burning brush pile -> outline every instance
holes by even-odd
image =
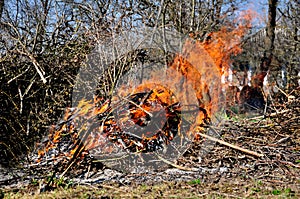
[[[82,164],[85,160],[101,160],[105,164],[108,158],[116,160],[126,156],[157,153],[161,150],[164,155],[169,153],[168,146],[182,153],[181,147],[185,149],[189,146],[182,147],[185,140],[195,141],[203,139],[199,133],[205,133],[210,125],[217,124],[220,120],[216,116],[218,112],[222,111],[223,103],[220,99],[220,94],[222,90],[221,76],[225,74],[230,64],[230,55],[242,52],[239,45],[243,36],[250,26],[250,20],[245,23],[231,30],[223,28],[219,32],[210,34],[210,39],[203,42],[190,40],[184,42],[183,50],[174,56],[172,60],[158,70],[148,71],[148,78],[138,83],[128,81],[114,89],[115,93],[103,96],[95,96],[93,100],[81,100],[76,107],[67,109],[62,121],[52,127],[46,140],[40,144],[36,160],[38,165],[53,165],[64,173],[73,166]],[[123,70],[122,74],[129,70]],[[112,154],[120,154],[113,157]]]
[[[176,148],[173,142],[174,138],[179,138],[181,143],[186,137],[190,140],[200,139],[196,132],[204,132],[211,122],[212,102],[207,84],[200,84],[197,74],[192,65],[178,56],[169,67],[170,71],[167,71],[169,81],[174,83],[179,72],[174,73],[174,68],[180,67],[180,73],[184,73],[188,84],[194,85],[193,91],[196,91],[196,104],[190,105],[186,105],[188,99],[183,99],[184,96],[179,96],[172,92],[172,89],[157,83],[145,83],[140,85],[131,91],[122,87],[122,93],[109,99],[98,97],[91,101],[81,100],[77,108],[68,108],[64,116],[63,120],[51,128],[48,137],[38,152],[38,164],[45,164],[49,163],[55,165],[65,168],[69,168],[72,164],[80,164],[87,159],[94,159],[105,161],[109,157],[114,157],[113,154],[118,154],[123,157],[132,154],[150,154],[159,151],[163,151],[167,154],[167,147],[173,143],[173,147]],[[189,70],[193,72],[195,76],[191,76]]]
[[[172,93],[164,88],[158,86],[153,89],[147,89],[143,92],[136,93],[127,97],[130,102],[128,107],[120,104],[118,108],[118,119],[114,115],[110,100],[95,100],[93,104],[82,100],[77,108],[67,109],[64,120],[55,126],[50,130],[49,138],[45,148],[39,151],[40,158],[47,154],[52,154],[54,161],[61,158],[74,159],[81,159],[90,152],[94,150],[99,150],[112,153],[115,147],[134,153],[142,152],[146,153],[155,151],[161,149],[164,145],[169,143],[178,133],[181,120],[180,116],[181,112],[180,105],[175,99]],[[163,127],[160,129],[155,126],[147,128],[153,130],[152,132],[144,131],[146,132],[137,131],[136,125],[143,127],[148,125],[152,119],[162,122]],[[52,152],[55,149],[59,149],[62,151],[70,151],[66,153],[60,153],[60,151]],[[68,143],[63,141],[68,139]],[[70,147],[65,148],[66,144]],[[81,124],[84,119],[85,123]],[[166,123],[164,120],[166,117]]]

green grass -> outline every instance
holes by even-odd
[[[97,184],[88,186],[59,187],[52,191],[41,193],[38,192],[38,186],[37,189],[23,189],[16,192],[7,190],[3,192],[5,198],[22,198],[26,199],[37,198],[84,198],[161,198],[290,198],[295,199],[300,197],[299,191],[296,186],[292,188],[288,187],[282,183],[275,185],[272,183],[267,183],[260,181],[249,181],[247,182],[238,180],[236,181],[224,181],[221,183],[207,183],[203,182],[199,179],[195,179],[187,182],[167,182],[155,184],[143,184],[137,185],[133,184],[129,185],[109,184]]]
[[[196,180],[189,181],[188,184],[201,184],[201,180],[199,179],[194,179]]]

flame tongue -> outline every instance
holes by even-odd
[[[188,123],[192,124],[186,133],[192,138],[197,137],[197,131],[204,130],[205,125],[209,124],[212,117],[219,109],[219,95],[221,91],[221,75],[226,74],[226,70],[229,68],[231,55],[241,52],[239,44],[243,35],[250,26],[251,13],[246,13],[244,23],[229,31],[229,28],[222,28],[219,32],[210,34],[210,39],[203,42],[187,41],[184,45],[182,54],[177,54],[164,72],[165,78],[161,83],[161,70],[157,73],[153,72],[150,79],[132,90],[128,89],[121,89],[121,95],[117,98],[108,99],[98,98],[94,99],[94,102],[82,100],[76,109],[70,109],[65,113],[64,121],[57,128],[53,128],[50,132],[49,139],[45,150],[38,152],[41,157],[50,150],[56,148],[58,144],[63,138],[65,134],[70,134],[73,142],[72,149],[67,155],[71,156],[98,148],[104,153],[113,153],[121,149],[125,149],[131,152],[150,152],[159,149],[173,140],[176,135],[180,134],[182,119],[182,115]],[[78,146],[77,143],[83,143],[83,148]],[[187,113],[193,113],[188,116],[184,115]],[[173,92],[179,89],[178,93]]]

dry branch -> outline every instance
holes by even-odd
[[[262,157],[265,155],[261,154],[257,153],[258,152],[251,151],[247,149],[242,148],[238,146],[234,145],[224,141],[208,135],[198,132],[199,135],[213,141],[217,142],[221,144],[229,147],[249,154],[257,157]]]
[[[156,155],[158,158],[159,159],[165,163],[174,167],[181,170],[190,171],[198,171],[198,169],[196,168],[190,168],[181,166],[174,163],[162,157],[157,154]]]
[[[271,117],[277,116],[277,115],[285,113],[291,110],[284,110],[279,112],[273,113],[272,113],[269,115],[268,116]],[[261,119],[267,116],[264,116],[266,115],[262,115],[260,116],[254,117],[247,119],[250,120]]]

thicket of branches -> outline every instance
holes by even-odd
[[[31,150],[38,139],[47,132],[48,127],[56,121],[63,113],[65,107],[71,106],[72,88],[77,72],[98,41],[108,38],[113,34],[139,26],[154,27],[167,27],[185,34],[193,34],[195,39],[204,40],[210,32],[217,31],[221,26],[232,23],[232,19],[245,2],[244,0],[183,1],[161,0],[130,0],[126,1],[104,0],[67,1],[39,0],[0,0],[0,58],[1,62],[0,73],[0,133],[1,137],[0,144],[0,159],[3,164],[11,163]],[[290,91],[297,86],[297,75],[299,71],[299,3],[295,0],[289,0],[285,7],[275,8],[277,12],[277,23],[280,30],[276,35],[274,56],[279,64],[275,67],[286,67],[288,80],[283,86]],[[250,63],[258,64],[257,59],[262,59],[262,54],[265,49],[264,39],[247,47],[243,59]],[[270,69],[276,73],[281,72],[272,65]]]

